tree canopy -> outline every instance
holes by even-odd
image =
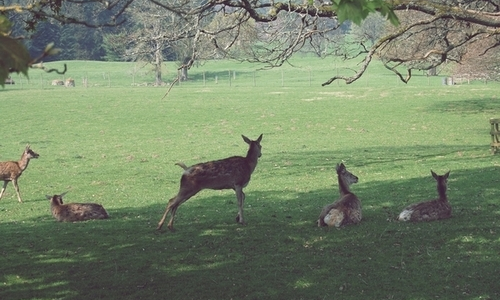
[[[500,4],[495,0],[334,0],[330,2],[321,2],[313,0],[287,1],[261,0],[216,0],[200,1],[178,0],[146,0],[159,12],[157,18],[168,15],[168,22],[175,22],[175,34],[166,30],[152,37],[163,43],[183,43],[190,46],[181,67],[188,68],[199,58],[228,57],[266,64],[271,67],[279,66],[288,61],[293,54],[306,48],[311,49],[322,56],[332,54],[361,60],[360,67],[350,75],[336,75],[324,81],[325,86],[338,79],[350,84],[362,76],[373,59],[378,58],[405,83],[410,80],[413,70],[430,70],[450,61],[460,63],[471,57],[497,57],[500,40]],[[40,23],[49,21],[95,28],[121,27],[133,15],[138,0],[95,0],[91,1],[69,0],[36,0],[27,5],[16,4],[11,0],[12,4],[0,6],[0,85],[11,71],[24,73],[44,57],[57,52],[53,46],[46,47],[36,58],[31,58],[8,20],[21,14],[28,30],[36,30]],[[345,23],[350,21],[361,26],[373,12],[388,20],[381,36],[345,41],[342,49],[331,46],[339,43],[337,32]],[[249,40],[254,42],[249,46]]]

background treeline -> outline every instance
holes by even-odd
[[[93,28],[76,24],[62,24],[52,19],[48,19],[35,25],[33,23],[33,17],[29,14],[12,14],[8,16],[13,25],[13,36],[21,36],[25,37],[24,42],[33,58],[39,55],[49,43],[54,42],[56,46],[62,50],[59,55],[52,57],[47,57],[45,61],[58,60],[72,60],[76,59],[93,60],[105,60],[107,51],[104,40],[105,34],[113,34],[119,29],[114,27],[107,27]],[[72,5],[63,5],[62,13],[81,16],[81,18],[96,24],[102,23],[109,18],[110,11],[99,9],[98,5],[86,5],[82,6]],[[4,0],[4,5],[14,4],[14,1],[8,0]]]
[[[53,43],[62,50],[58,55],[45,58],[44,61],[65,60],[129,61],[135,61],[140,60],[149,61],[154,65],[159,53],[155,53],[155,49],[161,49],[161,60],[168,61],[177,61],[181,63],[191,56],[188,50],[193,46],[190,42],[171,34],[182,21],[176,20],[175,14],[158,12],[158,8],[145,1],[136,1],[133,6],[124,14],[119,26],[94,26],[94,24],[108,24],[113,15],[111,11],[103,9],[100,3],[85,3],[85,5],[72,5],[64,2],[61,7],[60,14],[66,17],[70,16],[74,23],[62,23],[52,18],[48,18],[30,13],[12,13],[8,16],[13,25],[12,36],[21,37],[32,57],[38,56],[49,43]],[[334,35],[345,35],[351,28],[351,22],[347,21],[335,31]],[[248,32],[256,28],[243,30],[239,33],[244,39],[255,40],[254,32]],[[15,5],[15,0],[0,0],[4,6]],[[368,26],[372,30],[382,31],[380,25],[375,26],[371,20]],[[317,50],[306,45],[302,52],[316,52]],[[155,37],[163,33],[167,36],[160,43]],[[336,21],[331,21],[331,24],[323,24],[332,28],[336,27]],[[250,46],[240,41],[242,48]],[[207,51],[200,46],[199,52]],[[84,24],[76,20],[85,20]],[[211,20],[216,23],[222,20]],[[233,50],[233,54],[239,51]],[[374,38],[372,33],[370,39]]]

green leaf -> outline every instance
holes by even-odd
[[[392,24],[395,26],[399,25],[399,20],[397,16],[394,12],[390,4],[384,2],[383,4],[382,2],[378,10],[382,16],[386,17],[391,23]]]
[[[31,59],[29,54],[25,46],[17,40],[7,36],[0,36],[0,84],[3,88],[5,81],[11,72],[21,73],[27,76],[28,69]]]
[[[346,20],[350,20],[355,23],[359,25],[366,16],[364,15],[363,8],[358,1],[342,1],[338,7],[337,13],[339,22],[341,23],[345,21]]]
[[[399,20],[397,16],[393,10],[390,10],[387,15],[387,19],[391,22],[392,25],[397,26],[400,24]]]
[[[11,28],[11,24],[9,20],[8,20],[6,16],[2,15],[0,15],[0,35],[4,34],[8,34],[10,32]]]
[[[333,0],[332,4],[332,8],[336,11],[339,23],[341,23],[346,20],[350,20],[359,26],[363,20],[372,12],[380,12],[382,16],[386,17],[394,25],[399,25],[399,21],[396,15],[392,9],[392,6],[384,0]]]

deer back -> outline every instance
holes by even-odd
[[[19,166],[18,162],[14,161],[7,161],[3,162],[0,162],[0,180],[11,180],[17,177],[16,176],[16,175],[22,173],[22,169]]]
[[[262,138],[262,133],[257,140],[253,141],[242,135],[245,142],[249,143],[249,149],[245,157],[239,156],[235,156],[219,160],[196,164],[190,167],[186,167],[183,163],[176,163],[185,170],[181,179],[181,186],[190,186],[194,188],[202,189],[206,188],[213,189],[232,189],[236,186],[240,186],[245,187],[251,179],[251,176],[256,167],[258,159],[261,155],[261,147],[260,142]]]
[[[439,199],[430,201],[422,202],[409,206],[404,210],[412,212],[409,218],[410,221],[429,221],[450,218],[452,211],[451,205],[446,201],[442,201]]]

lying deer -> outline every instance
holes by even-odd
[[[67,193],[63,193],[60,195],[54,195],[52,196],[46,195],[46,198],[50,200],[51,210],[52,214],[57,221],[62,222],[72,222],[89,220],[94,219],[107,219],[109,216],[107,212],[104,207],[98,204],[94,203],[74,203],[64,204],[62,197]]]
[[[447,180],[450,172],[440,176],[435,173],[431,169],[431,174],[437,182],[437,189],[439,197],[435,199],[409,205],[399,214],[398,221],[411,221],[415,222],[424,221],[430,221],[449,218],[451,217],[452,208],[448,201],[446,192],[447,190]]]
[[[249,183],[251,176],[257,165],[258,159],[261,155],[261,147],[260,143],[262,138],[262,133],[257,140],[253,141],[242,135],[244,141],[250,145],[246,157],[236,156],[230,157],[225,159],[196,164],[192,166],[188,167],[182,163],[176,163],[184,169],[180,182],[180,187],[177,195],[169,200],[166,210],[158,225],[157,230],[161,229],[169,212],[171,213],[171,217],[168,223],[168,228],[172,231],[174,230],[173,225],[177,208],[186,201],[203,189],[212,189],[216,190],[231,189],[235,191],[238,202],[239,211],[236,217],[236,222],[244,225],[243,210],[245,196],[243,189]]]
[[[336,169],[338,179],[340,198],[333,203],[323,208],[318,220],[317,223],[319,227],[326,226],[332,226],[339,227],[350,224],[356,224],[360,222],[362,217],[361,203],[357,196],[350,191],[349,186],[354,183],[358,183],[358,177],[348,171],[343,163],[337,164]]]
[[[24,170],[28,167],[29,162],[31,158],[38,158],[40,155],[31,150],[29,145],[27,145],[19,161],[12,161],[0,162],[0,180],[3,180],[4,182],[3,186],[0,192],[0,200],[3,195],[7,185],[11,180],[13,184],[19,201],[22,204],[18,183],[18,179],[22,174]]]

